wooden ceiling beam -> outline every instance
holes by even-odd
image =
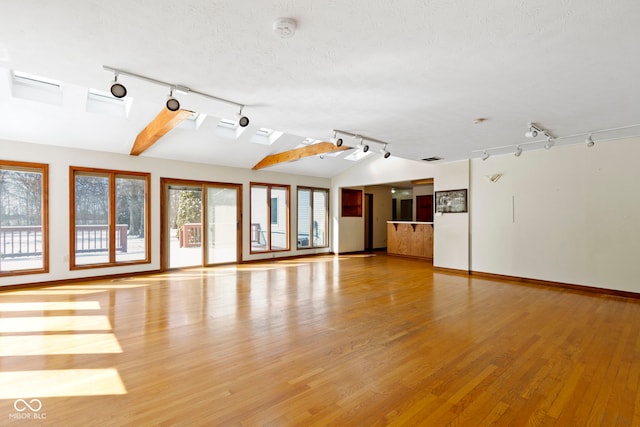
[[[434,184],[434,178],[428,178],[426,179],[416,180],[410,182],[414,185],[425,185]]]
[[[332,143],[328,142],[320,142],[318,143],[267,156],[252,168],[254,170],[262,169],[268,167],[281,163],[289,162],[312,156],[347,150],[353,148],[343,145],[339,147]]]
[[[192,111],[180,109],[176,111],[172,111],[164,107],[160,112],[138,135],[132,147],[130,154],[136,156],[141,154],[156,142],[160,138],[180,124],[184,120],[192,114]]]

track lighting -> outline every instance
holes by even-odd
[[[238,123],[240,127],[247,127],[249,124],[249,119],[245,116],[242,113],[243,108],[240,108],[240,110],[237,116],[238,118]]]
[[[522,147],[519,145],[517,145],[515,149],[515,151],[514,155],[517,157],[519,157],[522,153]]]
[[[362,153],[368,153],[371,148],[369,144],[365,144],[364,140],[370,141],[376,144],[379,144],[383,146],[380,151],[386,159],[392,155],[386,148],[388,144],[387,142],[364,136],[354,133],[337,129],[333,129],[333,138],[331,138],[331,142],[335,143],[339,147],[343,145],[343,139],[337,136],[338,134],[342,134],[350,136],[355,139],[359,139],[358,147]]]
[[[370,148],[369,145],[365,144],[364,145],[363,137],[359,137],[360,139],[360,144],[363,153],[364,153],[368,152]]]
[[[242,127],[247,127],[249,124],[249,119],[245,116],[240,116],[239,121],[239,125]]]
[[[588,147],[592,147],[596,144],[595,143],[592,138],[592,136],[593,135],[589,134],[586,139],[585,142],[586,146]]]
[[[337,133],[335,130],[333,133],[333,137],[331,138],[331,142],[335,144],[337,147],[341,147],[343,144],[343,139],[337,137]]]
[[[482,153],[481,157],[484,161],[490,156],[489,151],[495,154],[502,154],[512,149],[515,157],[520,157],[523,151],[523,147],[534,147],[549,150],[558,143],[562,146],[572,145],[577,143],[584,144],[588,147],[592,147],[596,145],[592,135],[598,134],[598,142],[622,138],[617,133],[608,138],[603,134],[613,132],[617,132],[634,128],[640,128],[640,123],[604,129],[592,129],[591,131],[566,135],[557,136],[536,123],[528,123],[529,130],[526,135],[530,137],[536,136],[542,138],[543,136],[547,140],[537,139],[513,144],[497,146],[472,150],[471,153]],[[637,132],[633,137],[638,135]]]
[[[126,87],[117,81],[119,75],[124,75],[142,80],[159,85],[168,87],[171,91],[166,103],[166,107],[172,111],[177,111],[180,107],[180,103],[172,95],[173,90],[186,94],[195,94],[217,101],[238,106],[240,109],[240,113],[238,116],[238,122],[241,127],[245,127],[249,125],[249,119],[242,115],[243,104],[194,90],[187,87],[155,79],[127,71],[122,70],[103,65],[103,69],[114,73],[114,81],[112,82],[110,90],[112,95],[117,98],[124,98],[127,94]]]
[[[178,111],[180,108],[180,104],[178,100],[173,96],[173,89],[172,89],[167,99],[166,104],[166,108],[171,111]]]
[[[126,96],[127,95],[127,91],[126,87],[117,81],[118,75],[118,73],[114,73],[114,79],[111,85],[110,90],[111,94],[115,97],[118,98],[122,98]]]
[[[542,129],[535,124],[533,123],[529,123],[528,126],[528,130],[525,134],[525,137],[529,138],[533,138],[537,137],[539,133],[543,132],[543,129]]]

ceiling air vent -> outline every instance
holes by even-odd
[[[433,157],[430,157],[422,159],[424,161],[430,162],[442,160],[444,159],[441,157],[435,156],[431,156]]]

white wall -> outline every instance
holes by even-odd
[[[291,226],[290,230],[291,250],[286,252],[278,252],[277,256],[290,256],[300,254],[327,253],[330,248],[297,251],[295,219],[297,208],[296,185],[323,188],[330,188],[330,179],[299,176],[268,172],[158,159],[142,156],[136,157],[125,155],[48,146],[0,140],[0,159],[7,160],[43,163],[49,164],[49,203],[50,273],[46,274],[13,276],[0,279],[0,286],[4,285],[17,284],[116,274],[141,271],[152,271],[160,268],[160,177],[243,184],[243,260],[274,258],[275,253],[249,255],[250,222],[249,211],[249,182],[260,182],[291,185]],[[69,256],[69,169],[70,165],[129,171],[151,172],[151,264],[70,271],[68,262],[64,258]]]
[[[526,152],[517,158],[512,155],[492,156],[487,161],[471,160],[471,190],[472,270],[478,271],[634,292],[640,292],[640,285],[635,268],[640,252],[640,208],[639,195],[640,169],[637,162],[640,157],[640,138],[603,142],[592,148],[578,145]],[[502,178],[494,183],[488,182],[484,176],[502,172]]]
[[[469,213],[446,213],[434,215],[434,255],[433,264],[437,267],[468,271],[470,267],[469,260]],[[440,164],[434,181],[434,191],[469,189],[469,160]],[[434,197],[434,204],[437,202]]]

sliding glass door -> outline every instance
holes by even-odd
[[[207,264],[228,263],[233,263],[238,261],[238,229],[239,225],[238,210],[238,189],[219,186],[206,185],[207,214],[206,220],[207,230]]]
[[[162,186],[164,193],[164,203],[162,219],[163,240],[162,269],[204,266],[216,264],[238,262],[241,256],[240,217],[241,185],[174,180],[162,178]]]

